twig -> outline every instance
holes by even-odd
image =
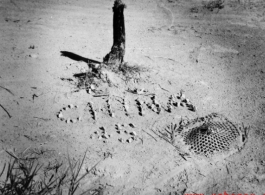
[[[6,150],[6,154],[7,153],[11,156],[17,160],[19,160],[19,159],[14,153],[13,151],[12,153]]]
[[[162,85],[158,84],[161,89],[166,91],[169,92],[170,92],[170,91],[160,86]]]
[[[27,135],[24,135],[24,137],[25,137],[31,141],[34,141],[34,139]]]
[[[25,149],[22,153],[24,154],[25,152],[31,148],[31,146],[29,146],[29,147]]]
[[[158,140],[154,137],[154,136],[142,129],[142,130],[150,136],[156,141]]]
[[[152,58],[146,55],[143,56],[146,57],[153,61],[154,61]]]
[[[140,95],[149,96],[150,95],[154,96],[156,94],[154,93],[151,93],[147,94],[138,94]]]
[[[152,132],[162,139],[165,139],[157,133],[152,129],[150,129]],[[167,140],[166,139],[166,141],[167,141]]]
[[[159,137],[168,143],[176,149],[177,149],[177,151],[179,149],[175,146],[169,141],[163,137],[161,136],[152,129],[150,130],[152,131]],[[186,162],[187,160],[183,154],[182,154],[178,151],[178,153]]]
[[[158,56],[154,56],[152,57],[160,58],[172,61],[176,62],[180,63],[174,59],[166,57]]]
[[[12,117],[4,107],[0,104],[0,105],[7,114],[9,117],[10,119]]]
[[[227,165],[226,164],[227,173],[230,174],[229,170]]]
[[[39,97],[38,95],[34,94],[33,93],[32,98],[34,103],[34,98]]]
[[[109,96],[109,94],[95,94],[97,95],[93,95],[93,97],[100,97],[105,96]]]
[[[0,88],[4,89],[14,96],[15,95],[11,92],[12,91],[4,87],[0,86]]]

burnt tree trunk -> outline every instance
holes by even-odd
[[[123,61],[123,60],[125,53],[125,33],[124,14],[124,8],[127,6],[121,1],[123,0],[115,0],[113,8],[113,45],[110,52],[103,58],[103,61],[105,64],[113,66],[115,68],[119,67]]]

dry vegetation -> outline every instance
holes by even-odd
[[[84,162],[86,156],[86,152],[82,159],[75,161],[71,160],[68,155],[68,167],[62,162],[51,163],[41,164],[39,159],[39,155],[32,151],[25,151],[18,155],[12,152],[6,151],[10,156],[10,161],[4,164],[4,166],[0,174],[0,190],[1,194],[6,195],[29,195],[33,194],[44,195],[48,194],[51,195],[61,195],[66,194],[70,195],[79,194],[100,194],[100,189],[88,189],[80,191],[80,188],[79,188],[81,180],[85,178],[96,165],[93,166],[90,170],[86,170],[86,173],[81,174],[80,172]]]

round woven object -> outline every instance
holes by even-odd
[[[173,145],[180,149],[182,151],[189,154],[202,157],[211,158],[215,156],[225,156],[230,155],[238,150],[243,144],[243,139],[241,131],[230,121],[225,117],[221,115],[216,113],[212,113],[204,117],[200,117],[186,122],[187,123],[180,123],[179,127],[175,129],[174,134],[172,138]]]

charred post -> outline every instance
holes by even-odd
[[[110,65],[115,67],[119,67],[123,61],[123,60],[125,53],[125,32],[124,13],[124,8],[126,8],[126,5],[121,1],[123,0],[115,0],[113,8],[113,45],[110,52],[103,58],[103,62],[108,65]]]

